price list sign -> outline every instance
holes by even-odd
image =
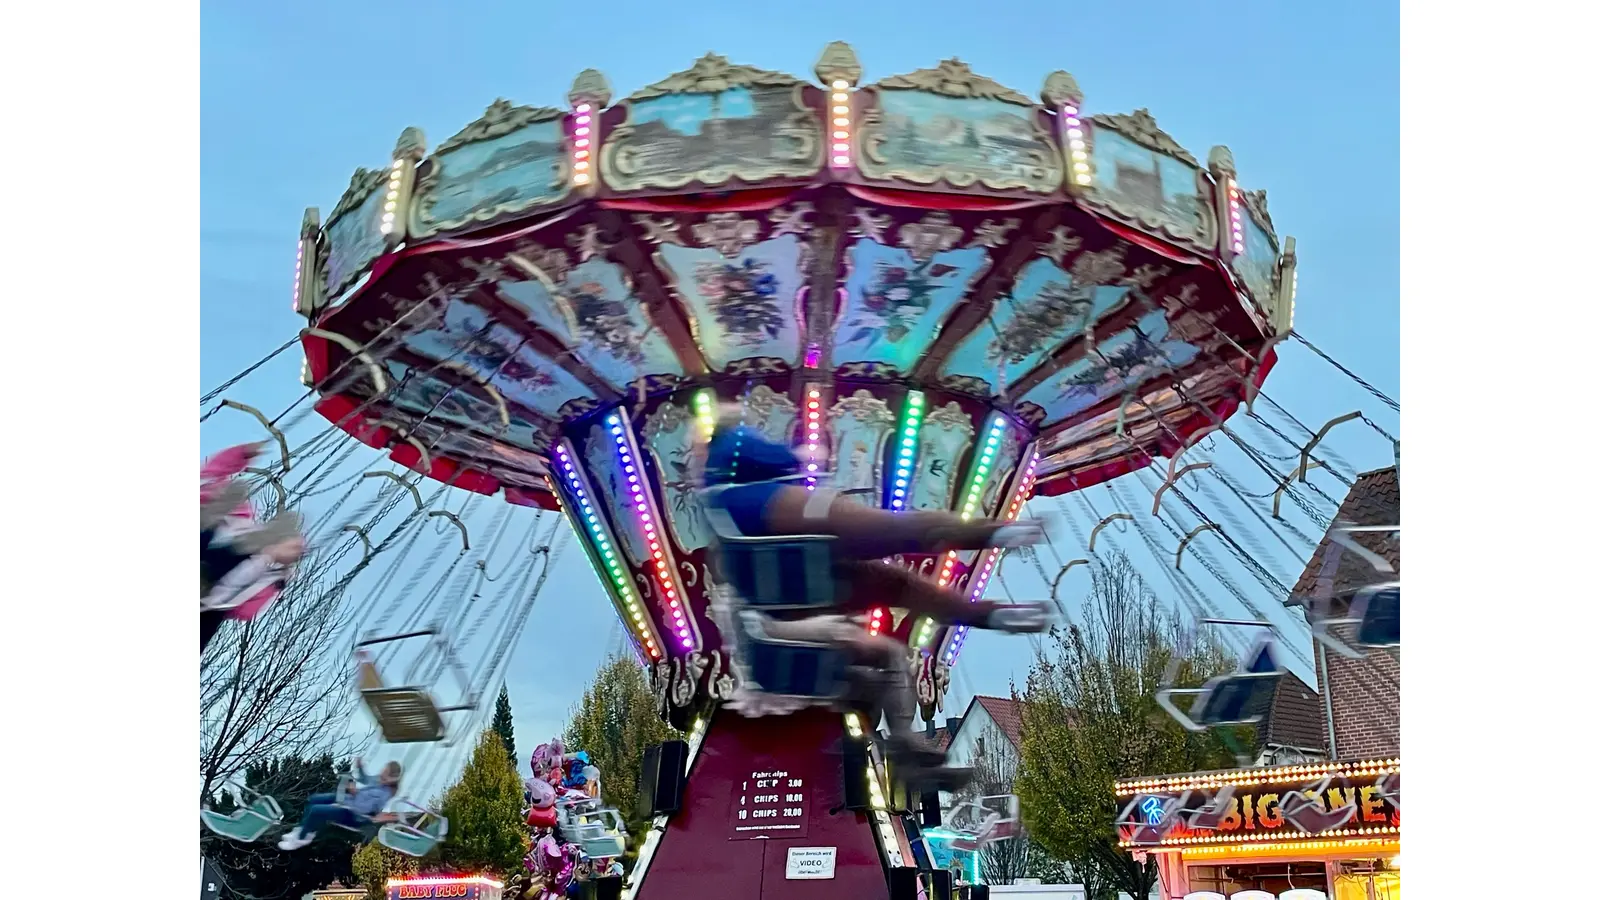
[[[736,785],[736,792],[730,812],[730,840],[762,838],[805,838],[808,832],[809,811],[806,779],[782,770],[753,771]]]

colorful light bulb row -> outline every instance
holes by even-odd
[[[715,428],[715,406],[711,390],[701,390],[695,394],[693,400],[694,412],[697,423],[700,428],[703,439],[709,440],[712,436]]]
[[[605,421],[614,441],[629,493],[628,501],[632,504],[643,531],[652,559],[654,574],[665,599],[673,631],[683,649],[694,649],[696,645],[695,637],[673,574],[672,564],[651,508],[651,500],[642,478],[642,463],[632,445],[630,434],[621,416],[614,413],[607,416]]]
[[[636,633],[646,653],[654,661],[662,656],[649,621],[643,611],[626,566],[618,559],[616,547],[605,524],[594,507],[583,476],[565,445],[557,445],[556,458],[572,502],[561,505],[575,531],[589,534],[591,559],[610,576],[615,593],[625,608],[625,616]],[[579,517],[583,521],[580,529],[578,521]]]
[[[846,80],[834,80],[831,85],[832,91],[830,95],[831,133],[831,149],[830,160],[833,168],[848,168],[851,164],[851,131],[852,127],[850,85]]]
[[[308,241],[303,238],[297,244],[292,301],[292,310],[297,314],[301,313],[301,301],[306,249]]]
[[[1087,186],[1093,181],[1088,158],[1087,147],[1078,108],[1071,106],[1061,106],[1060,113],[1065,120],[1067,143],[1074,181],[1079,185]]]
[[[573,184],[580,186],[588,185],[591,180],[591,155],[593,124],[593,108],[590,103],[582,102],[573,106],[573,148],[572,152]]]
[[[804,426],[806,460],[806,490],[815,490],[822,459],[822,394],[818,387],[809,387],[806,391]]]
[[[960,514],[963,521],[971,520],[979,511],[984,488],[992,476],[994,464],[1006,424],[1006,419],[997,415],[992,422],[976,465],[969,478],[969,484]]]
[[[1246,254],[1246,248],[1243,229],[1243,212],[1238,185],[1234,179],[1228,177],[1227,184],[1231,232],[1232,250],[1235,255],[1242,256]]]
[[[906,507],[916,455],[917,439],[922,423],[924,398],[921,392],[913,391],[908,393],[903,425],[901,430],[892,480],[889,489],[889,508],[894,511],[903,511]]]
[[[395,230],[398,205],[406,160],[402,159],[395,159],[392,164],[380,227],[381,233],[386,236],[390,235]]]
[[[1037,451],[1032,451],[1012,499],[1003,517],[1004,521],[1011,522],[1018,518],[1023,506],[1030,497],[1036,481],[1039,456]],[[982,566],[978,567],[972,580],[969,602],[979,602],[986,590],[988,581],[999,564],[1003,550],[989,550],[984,556]],[[954,665],[969,630],[968,626],[959,626],[953,630],[945,652],[945,665]]]

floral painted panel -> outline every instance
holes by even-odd
[[[575,356],[614,387],[624,388],[643,375],[683,375],[683,368],[663,333],[647,321],[640,300],[628,291],[622,267],[597,256],[571,269],[561,283],[558,297],[553,297],[543,284],[536,280],[499,282],[499,290],[526,312],[531,321],[575,349]]]
[[[1158,310],[1146,314],[1132,327],[1109,338],[1083,358],[1069,365],[1031,390],[1022,400],[1037,404],[1046,410],[1045,423],[1053,423],[1085,411],[1150,379],[1192,361],[1198,354],[1198,348],[1185,342],[1167,339],[1169,327],[1164,314]]]
[[[902,372],[908,371],[933,342],[946,315],[966,294],[974,278],[986,268],[989,253],[981,247],[948,250],[918,262],[907,249],[886,246],[868,238],[857,242],[849,250],[850,275],[845,284],[846,302],[836,330],[832,356],[835,363],[872,362],[887,364]]]
[[[692,552],[710,545],[713,534],[702,507],[691,463],[698,425],[694,416],[684,407],[669,402],[662,405],[648,419],[643,434],[645,447],[652,454],[662,485],[665,513],[677,545],[686,552]]]
[[[963,456],[972,445],[974,429],[970,416],[955,402],[949,402],[927,415],[920,430],[910,506],[915,509],[950,509],[958,486],[959,469]]]
[[[449,302],[423,330],[411,333],[404,339],[408,349],[434,360],[458,362],[494,386],[507,400],[555,418],[564,404],[573,399],[596,399],[592,391],[550,359],[526,346],[522,338],[507,326],[493,322],[487,312],[476,306],[457,299]]]
[[[1079,282],[1049,259],[1039,258],[1028,263],[1019,273],[1011,296],[996,298],[991,310],[991,323],[974,328],[951,355],[941,374],[975,379],[998,391],[1003,368],[1005,383],[1012,383],[1039,365],[1049,353],[1125,302],[1130,287]]]
[[[496,436],[519,448],[530,450],[547,445],[547,441],[539,435],[537,426],[513,413],[510,418],[510,428],[506,427],[497,405],[474,389],[455,385],[448,381],[395,360],[388,360],[385,365],[390,376],[399,385],[387,400],[398,409],[413,416],[426,417],[426,421],[449,423]]]
[[[863,490],[867,493],[850,495],[852,500],[870,506],[882,506],[882,481],[887,442],[896,425],[895,418],[884,401],[876,398],[865,390],[857,390],[851,397],[840,399],[829,412],[828,423],[833,442],[832,487],[841,491]]]
[[[795,297],[804,280],[800,268],[801,244],[797,235],[785,234],[743,249],[735,256],[724,256],[714,248],[693,248],[667,244],[658,251],[689,311],[699,343],[710,365],[721,372],[736,360],[758,357],[774,357],[792,362],[798,357],[801,340]]]

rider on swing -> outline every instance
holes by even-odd
[[[852,657],[851,692],[845,703],[865,710],[872,722],[883,714],[890,728],[889,754],[909,774],[955,786],[964,775],[944,768],[944,755],[912,732],[913,701],[905,678],[904,645],[846,621],[833,613],[864,614],[874,607],[892,606],[948,624],[1018,633],[1045,631],[1052,622],[1045,604],[1005,606],[991,602],[969,602],[966,597],[882,560],[900,554],[926,554],[1028,545],[1043,538],[1041,524],[968,521],[944,511],[892,512],[860,504],[822,487],[809,490],[799,481],[803,465],[790,449],[741,424],[739,407],[731,405],[723,414],[706,451],[704,480],[711,505],[724,511],[745,537],[824,535],[833,537],[834,574],[844,590],[836,608],[768,614],[765,631],[772,638],[833,644]]]

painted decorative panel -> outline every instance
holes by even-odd
[[[874,397],[866,390],[857,390],[851,396],[838,400],[829,412],[828,418],[833,440],[832,487],[842,491],[865,490],[869,493],[851,495],[851,499],[869,506],[880,506],[882,501],[882,481],[887,442],[896,425],[895,418],[884,401]]]
[[[709,546],[713,535],[698,496],[698,488],[691,464],[696,438],[697,421],[688,409],[669,402],[663,404],[648,418],[643,433],[644,445],[651,454],[662,482],[663,502],[662,507],[677,545],[683,550],[690,552]]]
[[[1232,267],[1244,283],[1258,306],[1264,309],[1271,308],[1276,278],[1276,268],[1279,250],[1277,242],[1268,229],[1262,226],[1252,211],[1245,209],[1242,216],[1245,251],[1243,255],[1235,255],[1232,260]]]
[[[519,307],[538,326],[575,349],[574,356],[614,387],[625,388],[642,375],[684,375],[682,366],[663,333],[649,322],[642,303],[629,289],[624,269],[615,263],[596,256],[568,270],[564,264],[548,274],[552,279],[559,278],[559,292],[553,297],[543,282],[536,279],[498,282],[501,293]],[[514,253],[508,259],[507,271],[516,271],[519,257]]]
[[[911,508],[950,510],[958,485],[959,467],[963,457],[973,443],[974,427],[971,417],[956,402],[949,402],[927,414],[920,429],[918,455],[912,485]]]
[[[387,174],[381,170],[357,169],[344,195],[330,216],[325,228],[328,249],[324,272],[327,295],[330,301],[356,281],[369,265],[386,250],[388,238],[381,229]]]
[[[405,345],[414,352],[432,359],[461,365],[496,388],[510,401],[557,419],[563,405],[572,400],[596,401],[596,397],[585,385],[546,356],[527,347],[521,337],[507,326],[491,322],[488,313],[479,307],[457,299],[449,302],[422,330],[408,334]]]
[[[775,357],[791,363],[798,357],[801,340],[796,301],[797,293],[805,280],[801,268],[802,246],[798,236],[786,233],[726,255],[711,247],[694,248],[664,243],[657,252],[658,262],[668,271],[689,312],[694,333],[710,365],[720,372],[734,361],[756,357]]]
[[[792,443],[798,418],[798,408],[790,398],[765,385],[755,385],[743,403],[745,423],[770,440],[785,445]]]
[[[1085,199],[1095,206],[1102,206],[1123,219],[1193,247],[1213,249],[1215,221],[1210,190],[1195,159],[1155,125],[1154,119],[1142,110],[1130,115],[1099,115],[1091,117],[1091,160],[1094,178]]]
[[[418,237],[455,230],[558,201],[569,193],[567,159],[560,110],[513,106],[501,99],[489,107],[484,116],[441,145],[420,172],[412,209],[411,232]]]
[[[931,345],[950,310],[965,297],[972,284],[989,266],[989,254],[982,246],[952,249],[919,258],[908,248],[887,246],[868,238],[854,243],[848,251],[849,276],[845,284],[845,307],[837,322],[832,356],[835,363],[873,362],[886,364],[901,372],[907,372]],[[958,238],[962,229],[950,225]]]
[[[388,397],[388,402],[403,412],[428,419],[472,428],[484,433],[494,435],[522,449],[529,450],[547,445],[547,440],[538,434],[538,426],[512,413],[508,427],[502,418],[499,406],[479,391],[465,385],[458,385],[395,360],[388,360],[385,367],[398,386]]]
[[[630,561],[636,566],[643,565],[651,556],[641,522],[630,500],[624,475],[611,435],[597,423],[588,430],[583,450],[584,464],[593,487],[599,494],[617,541]],[[642,595],[648,597],[653,592],[647,581],[638,585]]]
[[[615,191],[631,191],[646,188],[677,188],[692,184],[721,185],[736,177],[746,182],[810,176],[821,170],[824,148],[821,117],[803,104],[805,85],[791,76],[729,64],[722,57],[709,56],[696,63],[695,68],[640,91],[618,105],[626,117],[608,132],[601,148],[600,169],[604,182]]]
[[[1190,343],[1167,339],[1169,327],[1164,314],[1158,310],[1144,315],[1134,326],[1107,339],[1088,354],[1036,386],[1022,399],[1036,404],[1046,410],[1045,423],[1057,422],[1087,410],[1136,386],[1146,380],[1192,361],[1200,351]]]
[[[1123,270],[1118,259],[1108,272],[1099,259],[1107,254],[1085,253],[1075,261],[1071,275],[1050,259],[1038,258],[1025,265],[1018,275],[1011,295],[994,301],[989,322],[973,330],[953,352],[943,369],[943,375],[964,384],[983,384],[992,392],[1000,388],[990,380],[1002,370],[1009,384],[1033,369],[1064,342],[1079,335],[1092,323],[1124,305],[1131,286],[1100,284],[1098,278],[1119,278]]]

